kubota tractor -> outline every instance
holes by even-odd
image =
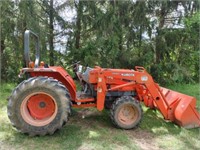
[[[27,133],[32,136],[39,135],[53,134],[56,130],[61,128],[67,121],[72,107],[80,108],[95,107],[100,111],[106,107],[110,109],[110,113],[111,119],[116,126],[123,129],[131,129],[136,127],[141,121],[143,113],[140,103],[143,102],[147,107],[159,110],[166,120],[170,120],[180,126],[188,128],[200,127],[200,115],[196,108],[196,99],[193,97],[160,87],[152,78],[143,67],[136,66],[135,70],[103,68],[96,66],[93,68],[88,67],[82,72],[82,66],[78,63],[73,65],[76,76],[82,86],[82,91],[78,92],[76,90],[76,86],[73,79],[62,67],[56,66],[51,66],[45,65],[42,61],[39,65],[39,51],[38,36],[34,33],[28,30],[27,30],[24,35],[25,58],[27,67],[22,69],[20,75],[26,74],[29,78],[20,83],[13,91],[9,98],[8,107],[8,116],[13,126],[23,133]],[[29,51],[29,41],[31,35],[36,38],[36,59],[34,63],[30,60]]]

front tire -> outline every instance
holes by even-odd
[[[131,129],[137,127],[141,121],[143,113],[140,103],[137,100],[130,96],[123,96],[119,98],[112,104],[111,110],[110,108],[111,114],[111,119],[114,124],[115,125],[119,128],[126,129]]]
[[[12,93],[9,99],[7,110],[8,116],[13,126],[23,133],[27,133],[31,136],[40,135],[53,134],[56,130],[60,129],[66,123],[68,119],[68,115],[70,112],[70,98],[69,93],[65,87],[59,81],[52,78],[44,77],[34,77],[24,81],[17,86]]]

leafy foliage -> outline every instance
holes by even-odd
[[[1,15],[0,21],[1,25],[1,76],[3,80],[11,81],[15,81],[20,68],[24,66],[23,51],[23,34],[26,29],[30,29],[39,34],[41,46],[41,58],[47,63],[66,67],[75,61],[80,61],[85,65],[91,65],[89,66],[99,65],[103,67],[124,68],[132,68],[137,65],[143,66],[151,73],[155,80],[162,84],[171,83],[184,83],[197,82],[199,79],[199,40],[200,12],[198,11],[199,1],[170,1],[166,0],[162,1],[113,1],[109,0],[101,1],[69,1],[63,2],[55,0],[26,0],[16,1],[8,0],[6,1],[0,1]],[[62,46],[56,46],[61,39],[66,39],[63,44],[65,45],[65,50],[59,51],[58,48]],[[71,13],[75,12],[73,18],[67,20],[63,13]]]

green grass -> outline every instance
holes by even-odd
[[[176,91],[187,94],[188,95],[196,97],[197,101],[197,107],[200,112],[200,84],[192,84],[194,85],[188,84],[176,84],[178,85],[168,86],[168,88],[169,88]]]
[[[62,149],[77,150],[75,149],[86,150],[101,150],[103,149],[108,150],[113,149],[126,150],[133,149],[131,150],[153,149],[171,149],[175,150],[190,149],[200,149],[200,145],[199,142],[200,138],[200,134],[199,129],[192,129],[188,130],[177,126],[170,122],[166,122],[158,111],[149,110],[143,106],[144,114],[142,122],[138,128],[134,130],[126,130],[116,129],[113,125],[110,120],[108,111],[99,112],[95,109],[76,109],[70,119],[66,126],[65,125],[62,129],[51,136],[38,137],[30,137],[21,133],[20,133],[13,128],[7,116],[6,109],[7,102],[7,98],[10,94],[15,85],[13,84],[2,84],[0,91],[0,149],[3,150],[13,150],[17,149],[22,150],[35,150],[50,149],[48,150]],[[199,106],[199,84],[194,85],[182,85],[170,86],[170,88],[190,95],[198,98],[198,108]],[[83,119],[81,114],[85,114],[85,118]]]

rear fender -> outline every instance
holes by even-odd
[[[58,80],[58,81],[62,82],[63,85],[65,85],[69,92],[71,97],[71,100],[74,101],[76,100],[76,86],[71,76],[61,67],[52,67],[46,68],[40,67],[42,68],[23,68],[21,71],[20,75],[25,73],[29,73],[31,77],[40,76],[46,76],[51,77]]]

